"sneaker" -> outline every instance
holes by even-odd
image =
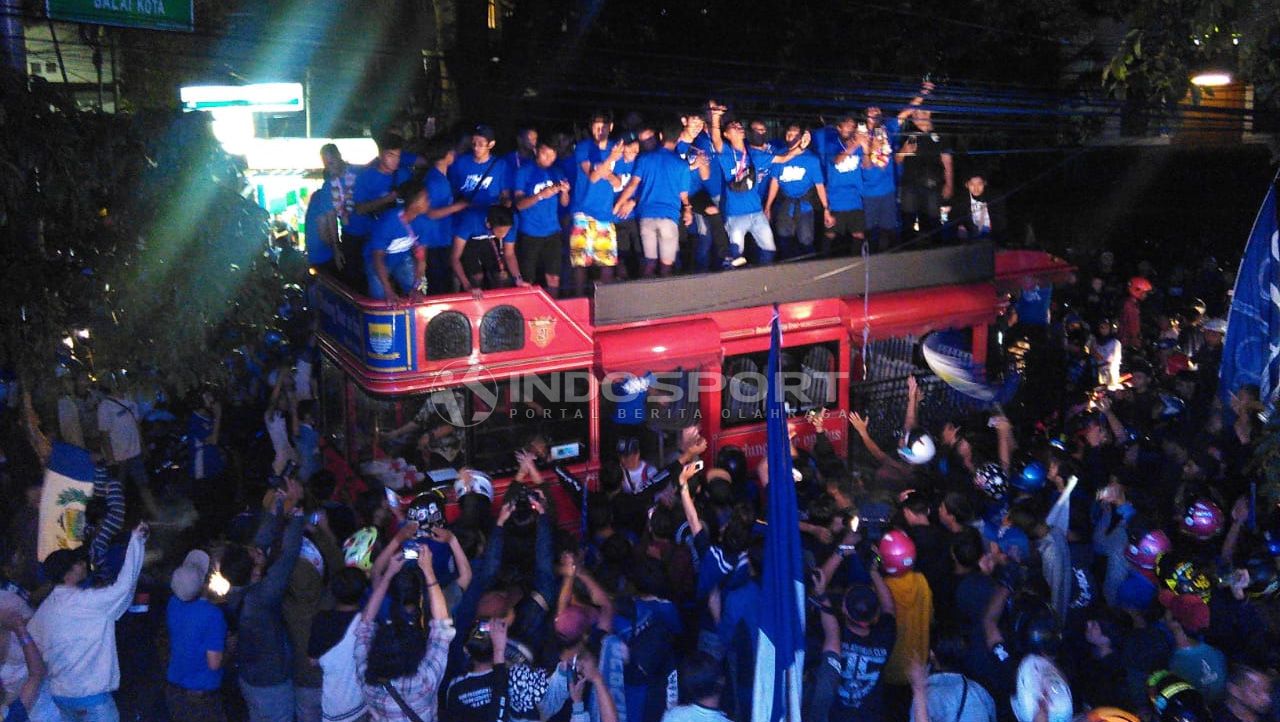
[[[744,266],[748,263],[747,259],[743,256],[739,256],[732,259],[728,262],[730,267],[736,268]]]

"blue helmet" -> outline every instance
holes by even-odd
[[[1009,484],[1018,492],[1035,494],[1043,489],[1047,478],[1047,471],[1044,465],[1038,460],[1031,460],[1024,463]]]

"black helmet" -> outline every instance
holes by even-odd
[[[740,447],[728,445],[721,448],[717,453],[715,466],[728,472],[735,488],[746,484],[748,478],[747,457]]]
[[[416,495],[410,504],[406,512],[407,520],[418,522],[420,533],[425,533],[445,524],[445,514],[446,496],[440,488],[433,488]]]
[[[1167,670],[1160,670],[1151,675],[1147,680],[1148,696],[1160,722],[1209,722],[1212,718],[1209,713],[1202,694],[1188,682]]]
[[[1040,597],[1029,594],[1021,594],[1014,600],[1013,632],[1020,652],[1024,654],[1036,654],[1052,658],[1059,650],[1062,639],[1062,634],[1053,611]]]

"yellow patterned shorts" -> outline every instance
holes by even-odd
[[[588,267],[594,265],[612,267],[617,264],[617,242],[616,229],[613,223],[600,221],[581,213],[577,213],[573,216],[569,242],[570,260],[572,267]]]

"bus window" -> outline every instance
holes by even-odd
[[[333,363],[322,357],[320,368],[320,421],[322,433],[340,450],[345,450],[346,428],[346,379],[342,370]]]
[[[356,458],[361,460],[373,457],[376,445],[383,454],[390,456],[402,456],[400,448],[388,448],[389,440],[388,436],[397,428],[396,417],[396,398],[374,396],[357,387],[355,395],[355,416],[352,430],[355,446]]]
[[[785,348],[779,356],[785,393],[784,401],[790,414],[802,414],[811,410],[837,408],[837,362],[839,347],[837,341]],[[764,406],[766,389],[767,351],[726,357],[723,366],[724,384],[722,394],[722,429],[764,422]]]
[[[468,429],[468,458],[470,465],[493,474],[513,474],[517,467],[514,452],[539,437],[546,444],[551,460],[561,463],[572,463],[585,460],[589,454],[590,406],[590,382],[588,372],[583,370],[548,374],[529,375],[475,387],[469,393],[470,417],[478,421]]]

